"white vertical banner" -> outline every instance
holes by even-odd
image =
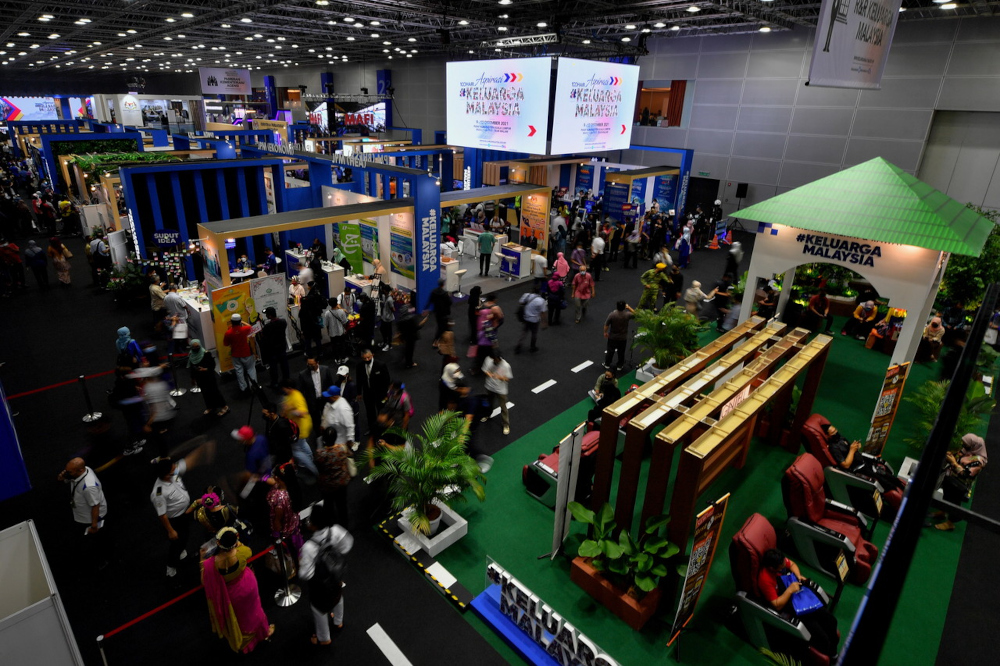
[[[569,434],[560,441],[559,454],[559,467],[557,471],[557,479],[556,500],[554,508],[555,519],[554,524],[552,547],[550,559],[554,559],[561,550],[561,546],[569,532],[571,520],[571,514],[568,508],[568,503],[575,500],[575,493],[583,439],[586,429],[586,423],[581,423]]]
[[[823,0],[818,22],[808,84],[818,86],[870,89],[879,89],[882,76],[897,22],[901,0]]]

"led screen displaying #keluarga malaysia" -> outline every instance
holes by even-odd
[[[629,148],[638,84],[639,66],[565,58],[560,58],[558,62],[551,154],[562,154],[624,149]]]
[[[547,133],[551,67],[551,58],[534,58],[460,62],[447,62],[447,138],[449,144],[477,148],[539,154],[545,154]]]

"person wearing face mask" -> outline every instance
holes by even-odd
[[[200,387],[206,408],[202,414],[207,415],[213,412],[218,416],[223,416],[229,411],[229,407],[218,386],[215,368],[215,360],[211,354],[207,353],[199,339],[191,339],[189,348],[187,364],[198,387]]]

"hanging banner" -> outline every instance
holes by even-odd
[[[696,605],[708,576],[721,533],[730,494],[728,493],[697,515],[693,544],[678,609],[667,645],[671,645],[693,616]]]
[[[676,193],[677,176],[673,175],[661,175],[654,178],[654,192],[653,196],[654,200],[660,204],[661,212],[666,213],[669,209],[674,207],[674,200]]]
[[[901,0],[823,0],[815,36],[814,50],[810,68],[808,85],[868,89],[880,89],[880,84],[898,18]]]
[[[888,368],[875,410],[871,421],[871,425],[863,448],[865,453],[881,456],[889,435],[901,399],[907,376],[910,363],[906,362],[898,365],[893,365]]]
[[[649,178],[640,178],[632,182],[630,197],[631,203],[636,204],[644,203],[646,198],[646,191]]]
[[[414,279],[415,273],[412,224],[412,219],[407,215],[396,213],[393,217],[390,227],[390,255],[391,263],[390,270],[405,278]]]
[[[359,274],[363,272],[362,256],[361,228],[359,224],[354,222],[342,222],[335,225],[335,232],[334,241],[344,254],[351,265],[352,270],[355,274]]]
[[[540,252],[545,252],[548,245],[549,217],[550,197],[539,194],[533,194],[522,198],[521,219],[519,231],[519,242],[523,245],[531,238],[537,239],[537,247]]]
[[[373,264],[374,260],[380,258],[379,253],[378,229],[376,221],[367,219],[361,219],[360,229],[361,237],[361,251],[363,260],[369,264]]]
[[[55,101],[53,97],[0,97],[0,119],[10,121],[58,120]]]
[[[639,66],[559,57],[557,65],[557,78],[553,117],[558,121],[553,123],[550,151],[552,155],[626,149],[630,146],[634,110],[638,88]]]
[[[244,282],[237,285],[217,289],[211,292],[212,309],[211,308],[220,372],[226,372],[233,369],[230,348],[224,345],[224,336],[230,325],[232,314],[239,314],[249,323],[251,313],[247,306],[252,305],[250,301],[250,282]],[[252,313],[255,319],[257,313]]]
[[[605,187],[603,203],[603,209],[605,216],[620,221],[624,221],[623,207],[628,201],[630,186],[624,183],[606,182]]]
[[[198,68],[201,81],[202,94],[217,94],[248,95],[252,94],[250,71],[246,69],[214,68]]]
[[[577,167],[574,192],[578,193],[582,190],[589,193],[593,190],[594,176],[594,165],[582,165]]]
[[[253,318],[249,323],[254,324],[260,319],[264,319],[264,310],[269,307],[274,307],[279,317],[285,314],[288,295],[284,274],[276,274],[250,280],[250,300],[248,304],[254,314]]]
[[[222,271],[219,256],[219,250],[214,243],[214,239],[210,237],[206,237],[200,241],[203,258],[205,281],[209,292],[221,288],[223,283],[222,278]]]

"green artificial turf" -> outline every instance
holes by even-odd
[[[666,647],[674,611],[674,602],[665,603],[642,632],[634,632],[569,580],[569,561],[586,530],[575,521],[565,545],[567,556],[537,559],[552,550],[553,511],[526,494],[521,481],[521,468],[551,448],[585,417],[591,403],[586,399],[498,452],[488,480],[486,503],[473,502],[456,507],[469,521],[469,534],[437,557],[473,594],[484,590],[487,558],[492,558],[622,664],[673,664],[673,649]],[[728,469],[701,498],[707,502],[728,492],[732,494],[716,557],[692,622],[680,640],[683,662],[699,664],[761,664],[767,661],[722,623],[735,590],[728,561],[729,540],[753,511],[763,514],[780,530],[786,518],[780,491],[781,474],[796,456],[755,439],[743,470]],[[921,538],[888,640],[881,663],[933,664],[937,654],[964,534],[962,523],[952,534],[926,529]],[[825,415],[850,438],[864,439],[889,358],[850,338],[836,334],[814,410]],[[901,405],[884,457],[897,468],[906,455],[919,456],[901,441],[911,433],[906,424],[913,421],[914,410],[906,401]],[[836,612],[842,636],[846,636],[864,591],[863,586],[847,585]],[[465,616],[512,664],[521,661],[471,610]],[[905,391],[913,392],[925,381],[937,379],[938,365],[913,367]],[[806,576],[816,579],[833,594],[833,579],[804,565],[794,552]],[[890,525],[881,521],[872,540],[881,547],[887,537]],[[632,375],[621,378],[623,387],[633,380]]]

